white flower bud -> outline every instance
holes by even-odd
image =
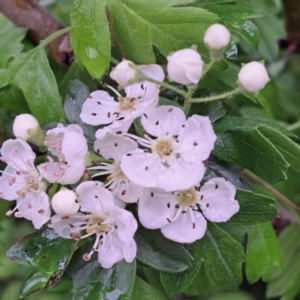
[[[77,199],[77,195],[74,192],[67,189],[62,189],[53,196],[51,203],[52,207],[56,214],[62,217],[67,216],[74,214],[78,211],[80,206]]]
[[[13,131],[14,135],[18,138],[20,138],[26,141],[31,138],[35,136],[40,127],[38,122],[36,118],[29,114],[21,114],[16,117],[13,124]]]
[[[132,62],[128,60],[124,60],[116,66],[110,73],[110,77],[114,80],[120,85],[122,86],[126,86],[131,84],[135,82],[136,77],[136,73],[137,73],[135,64]]]
[[[253,62],[248,63],[243,66],[238,75],[238,81],[237,83],[245,90],[251,92],[257,92],[264,88],[265,86],[268,82],[270,80],[266,69],[263,63],[253,61]]]
[[[230,33],[225,26],[224,26],[220,24],[212,24],[206,31],[204,38],[204,43],[212,50],[219,50],[223,49],[229,44],[230,40]]]
[[[199,82],[203,69],[203,62],[199,53],[192,49],[184,49],[175,52],[167,57],[168,62],[167,69],[170,80],[179,83],[186,85],[189,84],[195,84]]]

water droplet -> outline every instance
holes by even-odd
[[[86,48],[86,55],[91,59],[93,59],[97,57],[98,55],[98,51],[95,49],[89,46],[89,47]]]

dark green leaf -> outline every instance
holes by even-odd
[[[193,105],[191,109],[191,115],[193,114],[197,114],[205,116],[209,116],[211,122],[213,123],[222,117],[226,114],[226,110],[225,110],[222,102],[220,101],[212,101],[210,102],[198,103]]]
[[[84,65],[93,78],[101,79],[107,71],[109,67],[110,59],[111,44],[108,23],[106,17],[106,5],[105,1],[101,1],[93,0],[89,1],[81,0],[76,0],[74,3],[71,15],[71,44],[77,60]]]
[[[262,223],[266,222],[276,217],[278,214],[276,203],[274,200],[268,197],[248,191],[237,189],[235,199],[240,203],[240,208],[239,212],[232,217],[228,222],[230,224],[235,224],[246,225]]]
[[[160,292],[143,280],[138,277],[136,277],[133,293],[131,299],[132,300],[165,300],[165,298]]]
[[[136,243],[138,248],[137,253],[137,258],[145,264],[150,266],[158,270],[169,272],[180,272],[187,269],[189,267],[189,263],[193,258],[185,248],[181,245],[164,238],[162,236],[159,230],[149,230],[144,228],[140,226],[135,236]]]
[[[7,251],[6,255],[12,260],[25,265],[30,266],[35,268],[29,275],[23,286],[22,291],[23,296],[33,292],[46,286],[47,283],[50,278],[59,280],[69,262],[77,244],[74,240],[64,239],[60,237],[52,230],[47,227],[27,236],[19,241]]]
[[[280,249],[278,243],[274,230],[270,222],[261,224],[249,226],[247,228],[247,233],[248,239],[247,244],[246,267],[246,274],[248,282],[251,284],[257,281],[262,277],[264,281],[269,281],[273,277],[275,266],[279,266],[282,270],[283,264],[283,257]]]
[[[72,278],[73,282],[73,286],[74,300],[120,300],[130,300],[133,291],[136,274],[136,262],[134,261],[130,264],[125,262],[124,260],[116,264],[111,269],[106,269],[102,268],[98,261],[98,258],[96,253],[92,256],[91,260],[87,262],[81,258],[84,254],[89,252],[93,244],[89,243],[81,247],[74,255],[71,262],[66,270],[66,274]]]
[[[136,0],[124,0],[120,1],[114,0],[106,0],[109,8],[109,12],[112,18],[115,33],[120,46],[128,59],[130,59],[137,63],[155,63],[155,56],[152,48],[154,44],[162,54],[166,56],[172,51],[192,46],[193,44],[197,45],[199,51],[204,58],[208,56],[208,52],[203,42],[204,31],[213,23],[218,22],[218,18],[214,14],[210,13],[203,9],[192,7],[170,7],[176,5],[190,3],[192,1],[164,1],[156,0],[150,2],[146,0],[134,1]]]
[[[158,105],[171,105],[182,108],[182,106],[176,102],[170,99],[163,97],[159,97],[159,101]]]

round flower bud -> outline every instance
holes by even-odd
[[[170,79],[175,82],[186,85],[189,84],[195,84],[199,82],[203,69],[203,62],[199,53],[192,49],[184,49],[175,52],[167,57],[168,62],[167,67],[168,74]]]
[[[13,124],[13,131],[14,135],[18,138],[20,138],[26,141],[31,138],[35,136],[40,127],[38,122],[36,118],[29,114],[21,114],[16,117]]]
[[[136,73],[137,73],[135,64],[132,62],[128,60],[124,60],[116,66],[110,73],[110,77],[114,80],[120,85],[122,86],[126,86],[131,84],[135,82],[136,77]]]
[[[204,42],[207,46],[209,48],[212,50],[219,50],[223,49],[229,44],[230,40],[230,33],[225,26],[224,26],[220,24],[212,24],[206,31],[204,38]]]
[[[238,81],[237,83],[245,90],[251,92],[257,92],[264,88],[265,86],[268,82],[270,80],[266,69],[263,63],[253,61],[253,62],[248,63],[243,66],[238,75]]]
[[[74,214],[79,211],[79,207],[80,207],[77,199],[77,195],[72,191],[67,189],[62,189],[53,196],[51,203],[52,207],[56,214],[62,217],[67,216]]]

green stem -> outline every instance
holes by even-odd
[[[211,101],[222,99],[232,95],[239,94],[241,91],[241,89],[239,88],[236,89],[226,93],[221,94],[214,96],[199,98],[190,99],[189,102],[192,103],[199,103]]]
[[[68,70],[64,77],[59,86],[59,90],[61,94],[65,91],[67,85],[75,76],[80,67],[79,68],[79,64],[75,61],[74,61]]]
[[[186,116],[188,116],[189,111],[192,104],[189,100],[190,100],[192,95],[194,91],[195,85],[191,85],[193,86],[188,86],[188,91],[185,98],[183,108],[183,110]]]
[[[211,68],[215,62],[214,60],[211,60],[208,65],[206,65],[205,64],[204,69],[202,73],[201,78],[203,78]]]
[[[113,57],[111,55],[110,60],[110,62],[116,65],[119,64],[119,61]]]
[[[286,130],[292,131],[296,130],[300,128],[300,120],[295,123],[285,128],[288,129]]]
[[[143,76],[143,80],[151,82],[157,84],[170,90],[172,90],[177,93],[181,95],[186,98],[188,93],[184,92],[184,91],[177,88],[164,82],[161,82],[145,76]]]
[[[67,27],[65,28],[60,30],[54,33],[42,41],[41,41],[40,45],[44,47],[52,41],[58,37],[70,31],[71,27]]]

